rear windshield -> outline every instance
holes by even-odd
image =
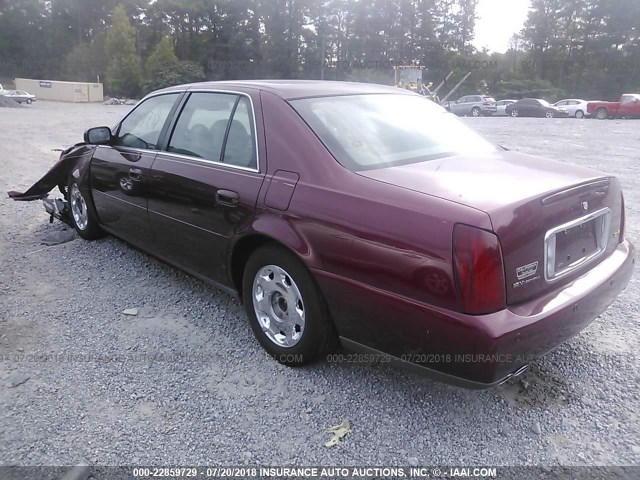
[[[496,151],[496,147],[478,135],[453,115],[431,101],[417,95],[373,94],[299,99],[290,102],[338,161],[347,168],[354,171],[374,169],[420,162],[466,153],[484,153]]]

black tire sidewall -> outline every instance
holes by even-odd
[[[281,363],[292,366],[296,366],[306,364],[318,359],[329,352],[335,336],[332,322],[324,299],[314,279],[302,262],[284,248],[274,244],[270,244],[260,248],[254,252],[247,262],[243,276],[243,300],[247,316],[254,334],[261,345],[274,359]],[[280,347],[270,340],[263,331],[255,314],[252,295],[253,281],[258,271],[266,265],[275,265],[281,267],[290,275],[300,291],[305,309],[305,325],[303,335],[299,342],[291,347]]]

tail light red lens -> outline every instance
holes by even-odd
[[[497,236],[490,232],[471,226],[460,224],[456,224],[454,228],[453,241],[453,256],[457,287],[465,314],[481,314],[492,313],[505,307],[506,303],[504,268],[501,249]]]
[[[619,242],[621,242],[624,240],[625,220],[625,208],[624,197],[622,193],[621,194],[621,216],[620,227],[619,238]]]

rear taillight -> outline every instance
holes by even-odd
[[[505,282],[503,260],[500,246],[496,234],[474,227],[456,223],[453,234],[453,256],[457,287],[465,314],[484,314],[494,312],[505,307]]]
[[[622,193],[621,194],[621,216],[619,234],[619,243],[623,241],[624,241],[625,219],[625,208],[624,197]]]

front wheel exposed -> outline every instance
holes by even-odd
[[[329,353],[336,342],[336,335],[327,306],[312,276],[303,264],[292,254],[281,247],[274,245],[267,245],[255,251],[248,261],[243,275],[243,298],[248,319],[254,334],[263,348],[280,363],[292,366],[307,364]]]
[[[608,111],[604,108],[600,108],[597,110],[596,117],[598,119],[603,120],[608,118]]]
[[[105,235],[100,227],[93,213],[93,207],[85,197],[75,180],[70,180],[68,188],[68,198],[71,221],[74,227],[80,236],[85,239],[90,240],[96,239]]]
[[[515,107],[513,110],[512,108],[510,115],[515,118],[519,116],[519,113],[517,109]]]
[[[584,117],[584,112],[581,110],[577,110],[575,114],[575,117],[579,119],[585,118]]]
[[[554,112],[552,111],[546,111],[545,115],[547,119],[548,118],[554,118]]]

